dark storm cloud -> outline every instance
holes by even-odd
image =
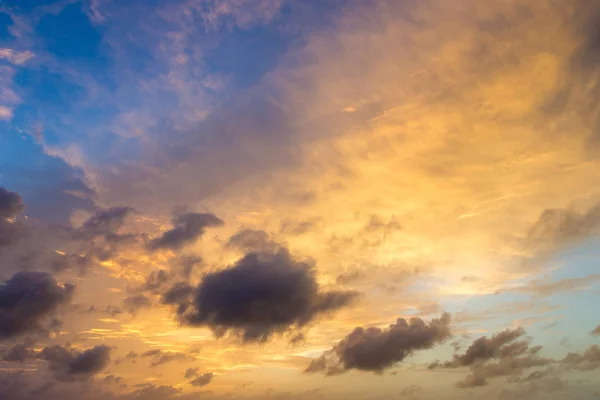
[[[507,329],[496,334],[489,338],[484,336],[475,340],[463,354],[455,354],[452,361],[430,364],[429,369],[444,368],[452,368],[469,367],[472,372],[462,380],[455,385],[460,388],[468,388],[484,386],[488,385],[488,379],[506,376],[518,380],[529,369],[547,367],[554,364],[553,360],[538,356],[542,346],[530,346],[530,341],[523,338],[525,331],[521,328]]]
[[[187,381],[188,379],[188,383],[196,387],[202,387],[207,385],[213,380],[214,374],[209,372],[200,374],[198,371],[198,368],[190,368],[185,372],[184,377]]]
[[[69,284],[59,285],[49,273],[41,272],[19,272],[11,277],[8,281],[0,285],[0,339],[14,337],[26,333],[36,332],[42,330],[42,323],[48,317],[61,305],[70,301],[75,286]]]
[[[439,318],[434,319],[427,323],[419,318],[412,318],[408,321],[402,318],[397,319],[396,323],[391,325],[387,329],[358,327],[332,348],[310,363],[305,372],[324,372],[329,375],[340,373],[353,369],[375,372],[379,373],[401,361],[414,352],[420,350],[429,349],[451,337],[450,324],[451,319],[450,314],[445,313]]]
[[[210,327],[217,336],[221,336],[230,330],[239,335],[245,341],[264,341],[275,333],[282,333],[289,329],[301,327],[309,323],[319,316],[336,310],[348,304],[359,296],[358,292],[344,291],[321,292],[316,279],[313,264],[295,260],[286,248],[280,248],[273,252],[251,253],[244,256],[228,269],[205,275],[189,303],[180,303],[177,312],[181,322],[188,325]]]
[[[102,345],[91,348],[81,352],[77,350],[57,345],[45,348],[39,353],[39,358],[48,362],[51,369],[56,372],[57,379],[66,379],[74,377],[85,377],[93,375],[99,372],[107,366],[110,361],[110,355],[111,349],[107,346]]]
[[[17,193],[9,191],[5,187],[0,187],[0,218],[10,218],[14,217],[23,211],[25,207],[24,206],[21,196]]]
[[[151,241],[148,245],[149,249],[153,250],[164,249],[176,250],[192,242],[204,234],[206,228],[220,226],[225,223],[212,213],[203,213],[187,212],[176,216],[173,220],[173,229],[166,231],[159,237]]]

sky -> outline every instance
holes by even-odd
[[[231,398],[253,400],[597,399],[600,395],[600,267],[600,3],[593,0],[47,0],[0,0],[0,398],[14,400],[217,400]]]

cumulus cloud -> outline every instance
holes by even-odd
[[[310,363],[305,372],[324,372],[329,375],[340,373],[353,369],[380,373],[402,361],[416,351],[420,350],[429,349],[451,337],[450,325],[451,315],[445,312],[441,317],[432,320],[428,323],[419,318],[412,318],[408,321],[399,317],[396,322],[385,329],[373,327],[369,328],[357,327],[335,346]]]
[[[48,272],[18,272],[0,286],[0,339],[12,338],[25,333],[40,332],[43,328],[43,322],[61,305],[70,301],[74,289],[73,285],[68,284],[60,285]]]
[[[526,332],[522,327],[514,329],[507,329],[495,334],[490,338],[484,336],[474,340],[463,354],[455,354],[453,360],[443,363],[436,362],[430,365],[429,369],[442,368],[452,368],[469,367],[472,372],[455,385],[460,388],[468,388],[486,386],[491,378],[506,376],[518,378],[526,371],[534,368],[547,367],[555,362],[552,360],[538,356],[542,346],[530,346],[530,339],[522,339]]]
[[[68,379],[76,377],[87,377],[96,374],[106,367],[110,361],[110,356],[111,350],[108,346],[102,345],[81,351],[58,345],[47,347],[42,350],[38,356],[39,358],[48,362],[50,367],[56,374],[57,379]]]
[[[164,249],[176,250],[186,245],[191,243],[204,234],[206,228],[211,227],[218,227],[225,223],[212,213],[205,213],[187,212],[176,216],[173,220],[173,228],[165,232],[159,237],[151,241],[148,245],[149,249],[153,250]]]
[[[268,339],[273,333],[282,333],[288,329],[301,327],[311,322],[319,316],[336,310],[347,305],[359,296],[358,292],[346,291],[321,291],[316,280],[316,273],[312,263],[295,260],[286,248],[278,248],[277,250],[257,253],[248,253],[229,268],[205,275],[201,283],[196,287],[191,300],[178,304],[177,313],[181,322],[186,325],[210,327],[217,336],[221,336],[230,330],[241,336],[244,341],[262,341]],[[175,304],[187,296],[169,296]],[[183,285],[178,292],[189,295],[189,288]]]

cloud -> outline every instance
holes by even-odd
[[[561,292],[567,292],[587,289],[597,281],[600,280],[600,274],[595,274],[579,278],[568,278],[552,282],[548,282],[544,280],[532,280],[521,286],[512,287],[499,290],[502,292],[513,293],[524,293],[540,297],[548,297]]]
[[[13,112],[12,108],[6,106],[0,105],[0,120],[5,120],[9,121],[11,120],[13,116]]]
[[[600,347],[597,345],[592,345],[582,353],[568,353],[562,361],[562,363],[576,370],[581,371],[589,371],[594,370],[600,368]]]
[[[209,213],[203,213],[187,212],[176,216],[173,220],[174,228],[165,232],[159,237],[151,241],[147,246],[152,250],[165,249],[176,250],[192,242],[204,234],[206,227],[217,227],[223,225],[223,221],[218,218],[213,214]]]
[[[13,64],[22,65],[35,56],[31,51],[25,51],[21,52],[6,48],[0,48],[0,58],[8,61]]]
[[[198,368],[190,368],[185,372],[184,377],[192,386],[201,387],[208,385],[212,381],[214,374],[209,372],[200,374],[198,371]]]
[[[88,377],[97,373],[104,369],[110,361],[110,356],[111,350],[108,346],[102,345],[98,346],[82,351],[60,346],[59,344],[51,347],[46,347],[39,353],[38,357],[43,360],[48,361],[51,369],[55,372],[57,379],[61,380],[79,377]]]
[[[156,350],[150,350],[143,353],[141,355],[142,358],[146,358],[151,357],[152,359],[150,366],[155,367],[167,363],[174,361],[187,361],[194,360],[194,357],[184,353],[178,352],[171,352],[163,351],[158,349]]]
[[[99,236],[107,236],[116,235],[117,231],[123,226],[126,217],[134,211],[132,207],[114,207],[112,208],[98,211],[82,224],[77,233],[81,238],[90,239]]]
[[[592,334],[590,335],[596,336],[600,335],[600,325],[599,325],[589,333]]]
[[[540,215],[537,221],[530,230],[528,237],[530,244],[539,251],[550,251],[600,233],[600,204],[597,204],[583,212],[570,209],[546,209]]]
[[[280,245],[276,242],[273,239],[268,233],[262,230],[244,229],[231,236],[227,241],[226,246],[247,252],[274,252]]]
[[[68,284],[60,285],[48,272],[18,272],[7,281],[0,285],[0,339],[15,337],[22,334],[42,331],[42,323],[60,306],[70,301],[74,289],[73,285]]]
[[[0,218],[10,218],[14,217],[23,211],[25,207],[24,206],[21,196],[17,193],[9,191],[5,187],[0,187]]]
[[[17,344],[12,347],[6,353],[2,358],[3,361],[14,362],[23,362],[35,356],[35,352],[29,348],[26,344]]]
[[[329,313],[347,305],[358,297],[358,293],[350,291],[337,291],[321,292],[316,279],[316,273],[312,264],[294,259],[286,248],[280,248],[273,252],[248,253],[228,269],[207,274],[196,289],[192,300],[187,303],[180,303],[177,310],[180,322],[187,325],[210,327],[217,336],[221,336],[230,330],[241,336],[244,341],[264,341],[275,333],[282,333],[288,329],[301,327],[311,322],[320,315]]]
[[[507,329],[495,334],[490,338],[484,336],[474,340],[463,354],[455,354],[452,361],[441,363],[437,362],[430,365],[429,369],[444,368],[452,368],[469,367],[472,372],[455,385],[459,388],[469,388],[486,386],[491,378],[506,376],[518,378],[526,371],[533,368],[546,367],[552,365],[556,361],[538,356],[542,346],[530,346],[530,339],[519,340],[527,333],[522,327],[514,329]]]
[[[433,319],[428,323],[419,318],[412,318],[408,321],[400,318],[386,329],[357,327],[334,347],[310,363],[305,372],[324,372],[329,375],[340,373],[353,369],[380,373],[402,361],[416,351],[420,350],[429,349],[451,337],[450,325],[451,319],[450,314],[445,313],[439,318]]]

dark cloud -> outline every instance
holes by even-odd
[[[205,233],[205,228],[221,226],[225,223],[212,213],[203,213],[187,212],[176,216],[173,220],[174,228],[165,232],[159,237],[151,241],[148,245],[149,249],[153,250],[164,249],[176,250],[194,241]]]
[[[29,348],[26,344],[17,344],[12,347],[3,355],[2,360],[9,362],[23,362],[31,358],[35,357],[35,352]]]
[[[280,248],[273,252],[251,253],[244,256],[228,269],[205,275],[190,302],[179,304],[177,312],[181,322],[188,325],[210,327],[217,336],[221,336],[230,330],[241,336],[244,341],[262,341],[268,339],[272,334],[303,326],[311,322],[319,315],[334,311],[348,304],[358,297],[359,293],[347,291],[321,292],[315,276],[315,271],[312,264],[295,260],[285,248]]]
[[[523,349],[520,347],[514,348],[514,341],[524,335],[525,331],[521,327],[513,330],[508,329],[494,335],[490,338],[484,336],[475,340],[467,349],[465,353],[461,355],[455,355],[453,361],[445,365],[452,366],[469,366],[479,361],[484,361],[504,355],[508,354],[513,350]],[[518,342],[519,345],[524,342]]]
[[[190,379],[193,378],[198,375],[198,372],[199,368],[188,368],[184,374],[184,378],[186,379]]]
[[[581,371],[589,371],[594,370],[600,368],[600,347],[597,345],[592,345],[582,353],[568,353],[566,357],[562,361],[562,363],[576,370]]]
[[[143,353],[141,355],[142,358],[152,358],[150,366],[155,367],[167,363],[174,361],[190,361],[195,359],[192,356],[184,353],[176,352],[168,352],[158,349],[154,350],[150,350]]]
[[[230,237],[226,245],[233,248],[247,252],[272,252],[277,250],[280,246],[268,233],[262,230],[245,229]]]
[[[99,236],[108,236],[109,238],[116,234],[119,229],[123,226],[126,217],[134,211],[132,207],[116,207],[104,210],[99,210],[86,221],[83,224],[77,231],[78,235],[88,239]]]
[[[188,380],[190,385],[197,387],[202,387],[207,385],[213,380],[214,374],[209,372],[200,374],[198,371],[198,368],[191,368],[185,371],[184,378]]]
[[[57,345],[55,346],[47,347],[42,350],[38,357],[43,360],[48,361],[50,367],[56,374],[57,379],[69,379],[75,377],[87,377],[96,374],[106,367],[110,361],[110,354],[111,350],[108,346],[100,345],[84,351],[81,351]]]
[[[20,220],[14,221],[9,221],[3,218],[0,218],[0,247],[11,245],[17,242],[27,234],[27,229],[24,223]]]
[[[429,369],[442,368],[454,368],[467,367],[471,368],[471,373],[455,385],[460,388],[468,388],[484,386],[488,385],[488,379],[506,376],[518,380],[524,372],[533,368],[547,367],[553,364],[553,360],[538,356],[542,346],[530,346],[530,339],[520,339],[526,334],[523,328],[516,329],[507,329],[494,335],[490,338],[484,336],[475,340],[463,354],[455,354],[452,361],[430,364]]]
[[[19,272],[11,277],[8,281],[0,285],[0,339],[14,337],[26,333],[36,332],[43,330],[42,323],[61,305],[70,301],[75,286],[69,284],[59,285],[49,272]]]
[[[10,218],[14,217],[23,211],[25,207],[24,206],[21,196],[17,193],[8,191],[5,187],[0,187],[0,218]]]
[[[402,318],[397,319],[396,323],[391,325],[387,329],[358,327],[332,348],[311,363],[305,372],[324,372],[329,375],[340,373],[353,369],[380,373],[384,370],[393,366],[418,350],[429,349],[451,337],[450,326],[451,316],[445,312],[441,317],[432,320],[428,323],[419,318],[412,318],[408,321]]]

